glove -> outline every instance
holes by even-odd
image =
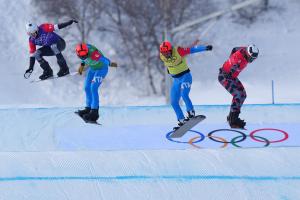
[[[33,69],[31,68],[30,68],[25,71],[25,75],[27,73],[32,73],[33,71]]]
[[[206,45],[206,50],[209,51],[210,51],[214,48],[213,47],[212,45],[208,45],[207,47]]]
[[[29,68],[25,71],[24,76],[25,77],[23,78],[28,79],[33,71],[33,68]]]
[[[78,67],[78,72],[81,76],[84,70],[84,68],[85,66],[81,64],[79,68]]]
[[[72,23],[77,23],[79,22],[75,19],[73,19],[69,21],[72,21]]]
[[[58,24],[58,29],[62,29],[72,24],[73,23],[78,23],[78,21],[74,19],[72,19],[68,21],[63,23]]]
[[[117,63],[113,62],[111,62],[110,65],[110,67],[117,67],[118,66]]]

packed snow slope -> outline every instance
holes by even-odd
[[[67,199],[120,199],[124,200],[137,199],[178,199],[237,200],[246,199],[297,200],[300,195],[299,189],[300,183],[299,139],[300,121],[299,117],[300,109],[300,104],[286,104],[282,105],[246,105],[243,109],[243,118],[247,119],[248,125],[247,130],[229,131],[225,119],[229,106],[196,106],[197,113],[205,114],[207,118],[196,127],[183,138],[177,138],[174,142],[167,137],[175,122],[173,110],[168,106],[152,107],[105,107],[101,109],[100,126],[86,124],[72,112],[78,108],[0,108],[1,121],[0,126],[1,133],[0,157],[1,161],[0,170],[0,199],[18,200],[37,199],[49,200],[54,199],[62,200]],[[219,129],[227,129],[214,132],[212,138],[219,141],[210,140],[207,132]],[[224,140],[232,142],[225,145]],[[200,141],[201,133],[205,137]]]
[[[79,108],[6,108],[0,109],[0,116],[1,120],[0,127],[1,132],[0,151],[29,151],[84,150],[124,150],[147,149],[187,149],[193,147],[188,144],[182,144],[171,139],[168,135],[177,122],[174,112],[170,106],[161,106],[153,107],[150,106],[146,107],[101,107],[99,121],[102,125],[87,124],[73,112]],[[247,123],[247,130],[243,131],[248,136],[247,141],[245,137],[235,139],[236,141],[245,140],[241,145],[247,147],[261,147],[266,144],[265,138],[250,138],[251,132],[257,130],[254,134],[261,137],[265,137],[271,140],[280,140],[285,139],[283,143],[277,142],[269,144],[268,146],[297,146],[298,133],[300,130],[300,104],[291,104],[273,105],[246,105],[243,109],[241,117],[246,119]],[[218,148],[223,145],[217,143],[209,140],[208,135],[211,131],[215,131],[212,136],[223,137],[228,143],[234,137],[241,136],[241,132],[221,131],[219,129],[229,129],[226,118],[230,106],[221,105],[217,106],[195,106],[196,113],[206,115],[207,119],[197,125],[192,131],[187,134],[187,138],[182,138],[181,141],[189,142],[193,137],[199,136],[193,140],[203,140],[196,143],[208,148]],[[263,142],[256,142],[254,146],[246,142],[253,140],[263,140]],[[279,130],[259,130],[258,129],[277,129]],[[205,141],[203,137],[207,137]]]

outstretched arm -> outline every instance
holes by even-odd
[[[205,51],[211,51],[213,47],[211,46],[213,45],[209,45],[205,46],[203,45],[199,45],[197,46],[191,47],[191,54],[200,52]]]
[[[203,45],[197,45],[199,46],[195,46],[190,48],[186,48],[178,47],[178,49],[177,49],[179,54],[183,57],[189,54],[198,53],[198,52],[207,51],[211,51],[213,47],[212,46],[212,45],[205,46]]]
[[[61,29],[66,27],[72,24],[73,23],[78,23],[78,21],[74,19],[73,19],[71,20],[70,20],[66,22],[58,24],[57,25],[58,29]]]

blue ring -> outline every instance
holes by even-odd
[[[205,135],[200,132],[192,130],[187,131],[189,132],[193,132],[199,134],[200,138],[197,140],[192,143],[198,143],[204,140],[205,139]],[[188,144],[190,142],[178,141],[174,140],[169,136],[175,131],[172,131],[168,133],[167,132],[166,137],[167,139],[172,142],[180,143],[184,143]]]

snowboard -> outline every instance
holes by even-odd
[[[179,138],[181,137],[192,128],[202,121],[206,118],[204,115],[198,115],[193,118],[191,118],[186,122],[179,128],[173,132],[170,136],[172,138]]]
[[[75,75],[79,73],[77,72],[71,72],[71,73],[64,76],[59,77],[56,75],[43,80],[39,79],[35,79],[30,81],[30,83],[35,83],[44,81],[56,79],[61,78],[72,76],[73,76]]]
[[[79,115],[78,111],[73,112],[80,117],[85,123],[88,123],[98,125],[102,125],[96,121],[97,122],[93,121],[86,120]]]

